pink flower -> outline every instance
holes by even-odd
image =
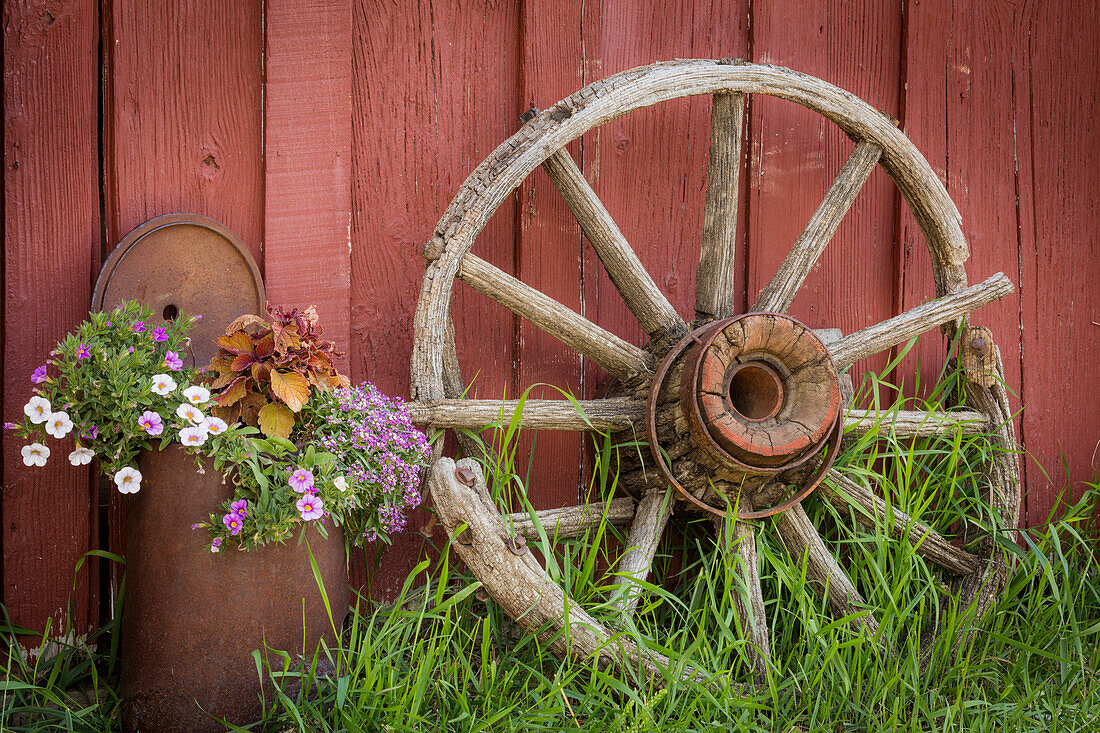
[[[156,412],[146,410],[139,419],[139,425],[151,436],[159,435],[163,432],[164,428],[163,422],[161,416]]]
[[[5,422],[2,427],[6,430],[11,430],[16,429],[19,427],[17,424],[10,422]]]
[[[236,535],[240,533],[243,527],[243,518],[237,512],[233,512],[224,515],[222,519],[223,523],[230,532],[231,535]]]
[[[158,326],[152,330],[152,337],[155,342],[162,342],[168,340],[168,337],[164,326]]]
[[[306,492],[313,489],[315,482],[315,478],[311,471],[303,468],[299,468],[290,475],[289,484],[294,491],[298,493]]]
[[[78,354],[78,361],[87,358],[91,358],[90,350],[85,344],[81,343],[79,347]]]
[[[34,370],[31,377],[32,383],[39,384],[48,380],[49,378],[47,374],[47,365],[41,365]]]
[[[176,352],[169,350],[166,354],[164,362],[164,365],[175,371],[179,371],[182,368],[183,364],[182,360]]]
[[[232,512],[237,514],[242,517],[247,516],[247,500],[243,499],[232,503],[231,508]]]
[[[144,321],[136,321],[132,326],[132,330],[135,332],[144,332],[146,329],[146,325]]]
[[[306,494],[296,503],[296,507],[299,511],[303,520],[308,521],[320,518],[324,513],[323,504],[320,498],[312,494]]]
[[[222,538],[215,538],[211,544],[211,552],[216,553],[220,552],[222,542]]]

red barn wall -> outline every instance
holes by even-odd
[[[15,419],[32,390],[28,375],[53,343],[82,319],[102,257],[133,227],[158,214],[188,210],[220,219],[237,233],[261,263],[273,302],[319,302],[329,332],[348,342],[347,369],[393,394],[407,394],[412,314],[423,268],[418,252],[455,191],[478,163],[518,128],[517,115],[534,104],[544,108],[588,82],[631,67],[672,57],[737,57],[795,68],[846,88],[894,117],[938,172],[959,208],[972,253],[968,266],[971,283],[1003,270],[1017,284],[1017,293],[975,315],[996,333],[1019,413],[1027,492],[1021,521],[1040,526],[1066,489],[1076,497],[1096,474],[1095,449],[1100,438],[1100,239],[1100,130],[1100,13],[1097,4],[922,1],[806,2],[729,0],[507,2],[229,1],[3,0],[3,418]],[[643,261],[682,314],[689,315],[706,181],[709,101],[700,97],[641,110],[584,136],[570,150]],[[100,624],[100,568],[93,562],[75,569],[83,553],[103,545],[119,551],[124,509],[115,496],[102,534],[98,482],[60,459],[34,472],[21,466],[19,441],[4,432],[0,534],[3,601],[17,624],[38,629],[71,616],[77,634]],[[783,101],[753,98],[749,111],[738,243],[743,269],[737,292],[746,305],[768,279],[852,148],[831,122]],[[811,326],[856,330],[931,297],[933,289],[921,233],[886,175],[875,172],[791,310]],[[541,170],[498,211],[475,245],[475,252],[628,339],[643,337]],[[454,311],[460,358],[478,396],[497,397],[543,382],[591,394],[596,374],[567,349],[460,284]],[[530,491],[537,506],[575,501],[584,449],[575,435],[540,435]],[[376,572],[358,559],[353,578],[379,596],[392,595],[422,549],[420,534],[400,538]],[[929,335],[919,347],[925,380],[942,359],[943,343]],[[895,375],[913,385],[915,357]]]

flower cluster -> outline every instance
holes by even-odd
[[[219,405],[212,393],[214,379],[183,363],[188,331],[196,319],[184,317],[153,327],[151,310],[130,302],[107,314],[96,314],[59,344],[48,362],[32,371],[31,382],[37,388],[25,406],[23,424],[4,424],[36,439],[21,449],[26,466],[44,466],[52,453],[45,440],[73,438],[72,465],[88,465],[94,457],[122,494],[139,492],[143,478],[135,463],[139,451],[177,443],[200,462],[224,474],[233,494],[208,521],[191,525],[213,534],[210,551],[217,553],[229,539],[244,548],[290,539],[300,528],[313,527],[324,536],[328,527],[342,527],[349,542],[359,545],[403,530],[407,510],[419,504],[419,471],[431,454],[425,435],[414,428],[400,400],[388,398],[371,385],[338,389],[320,381],[309,385],[299,415],[288,435],[262,434],[230,406]]]

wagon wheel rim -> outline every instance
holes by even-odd
[[[567,143],[603,123],[641,107],[684,96],[713,95],[711,157],[695,308],[704,323],[737,315],[729,292],[737,202],[736,185],[745,94],[756,93],[788,99],[830,118],[857,144],[807,226],[749,313],[784,313],[873,169],[880,163],[896,184],[924,232],[939,298],[831,343],[826,350],[835,372],[941,325],[951,333],[975,309],[1013,291],[1003,273],[968,288],[963,263],[969,254],[953,202],[925,159],[887,117],[849,93],[810,76],[768,65],[694,60],[652,64],[594,82],[544,112],[528,114],[520,131],[503,143],[469,176],[441,219],[424,253],[428,261],[414,321],[412,393],[423,420],[437,427],[482,427],[492,421],[500,401],[459,400],[463,389],[450,316],[452,284],[456,276],[597,363],[623,383],[653,383],[656,355],[665,355],[690,329],[654,283],[564,148]],[[627,304],[651,339],[647,350],[636,347],[469,253],[474,240],[500,203],[540,164],[550,174]],[[452,545],[502,606],[524,626],[536,631],[547,620],[556,626],[581,624],[591,633],[564,635],[551,646],[558,655],[599,656],[610,664],[659,677],[668,660],[613,639],[610,631],[545,587],[545,574],[513,539],[472,461],[456,474],[450,459],[437,458],[428,478],[437,511],[452,540],[466,533]],[[1000,593],[1007,577],[1003,556],[989,540],[979,556],[959,549],[930,527],[895,510],[891,533],[918,539],[916,550],[957,577],[960,601],[976,621]],[[834,611],[845,616],[866,604],[801,507],[801,495],[774,512],[780,536],[792,555],[807,557],[809,576],[819,583]],[[969,413],[921,413],[908,419],[914,435],[955,429],[969,420],[992,429],[1006,445],[1014,445],[1014,433],[995,346],[986,361],[987,376],[968,386]],[[754,653],[754,672],[763,672],[769,642],[756,559],[752,497],[741,496],[739,514],[728,517],[743,577],[749,602],[733,598]],[[522,420],[527,426],[585,430],[594,425],[608,428],[652,417],[654,410],[633,398],[580,401],[589,417],[570,420],[562,400],[527,401]],[[663,488],[647,492],[635,510],[621,571],[627,578],[647,575],[671,508]],[[1016,456],[1000,452],[988,465],[990,501],[1001,527],[1014,527],[1020,490]],[[878,521],[887,519],[882,501],[820,459],[827,501],[858,507]],[[627,581],[617,602],[622,614],[632,614],[640,589]],[[843,421],[848,430],[868,430],[869,416],[850,410]],[[856,615],[854,623],[873,636],[878,623],[870,612]]]

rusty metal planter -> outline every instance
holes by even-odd
[[[142,488],[129,502],[126,580],[121,643],[121,685],[123,726],[128,731],[220,731],[225,729],[211,715],[245,725],[261,717],[260,682],[251,652],[265,647],[311,656],[323,636],[332,644],[332,627],[310,565],[306,543],[291,542],[240,553],[228,545],[219,553],[210,553],[210,538],[205,530],[190,530],[191,524],[206,520],[213,508],[231,494],[220,473],[209,467],[200,473],[193,458],[176,446],[161,452],[147,452],[141,456]],[[330,531],[327,541],[312,532],[307,535],[327,591],[335,623],[339,625],[347,609],[347,579],[343,539],[339,532]]]

